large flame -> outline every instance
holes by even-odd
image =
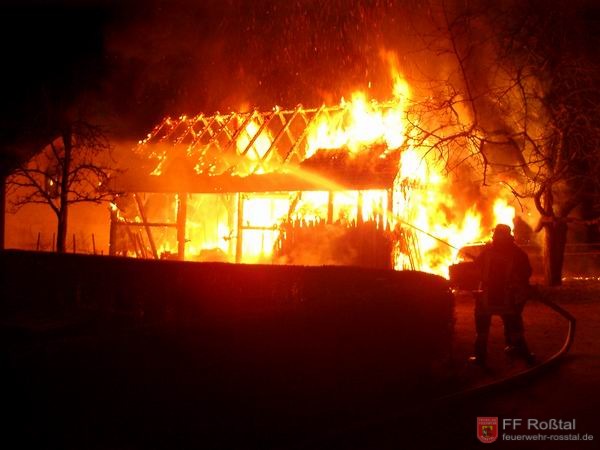
[[[397,269],[417,269],[446,276],[459,248],[468,243],[485,239],[489,234],[489,226],[483,228],[482,223],[505,223],[511,225],[516,212],[503,197],[496,199],[492,207],[470,204],[451,195],[452,180],[445,171],[444,162],[437,159],[435,154],[415,145],[407,134],[407,111],[411,94],[408,84],[396,69],[392,69],[393,98],[386,102],[372,102],[364,92],[352,93],[350,102],[343,100],[337,108],[321,108],[306,130],[305,160],[321,150],[346,148],[352,156],[374,145],[385,145],[388,151],[401,151],[397,176],[392,190],[371,190],[357,191],[325,183],[320,192],[259,193],[231,194],[226,196],[214,194],[197,194],[188,196],[186,258],[250,262],[271,262],[285,223],[294,223],[301,227],[319,224],[355,225],[367,221],[395,236],[402,236],[403,244],[397,244],[393,252],[393,266]],[[236,141],[237,152],[261,167],[255,173],[268,171],[268,151],[274,144],[274,139],[257,116],[252,116]],[[177,244],[162,243],[160,250],[173,252]],[[164,161],[164,154],[157,158]]]
[[[375,101],[367,101],[365,93],[359,92],[352,95],[352,99],[349,104],[342,100],[342,109],[333,115],[322,114],[310,130],[307,139],[308,145],[305,157],[310,158],[318,149],[332,149],[347,148],[353,153],[359,152],[365,146],[376,143],[385,143],[389,149],[399,148],[403,143],[405,139],[402,102],[395,102],[385,106],[392,106],[384,109]]]
[[[393,90],[394,98],[390,101],[381,104],[373,100],[369,101],[366,94],[360,91],[352,93],[351,102],[346,102],[343,98],[340,104],[341,108],[334,114],[321,114],[309,130],[307,138],[306,158],[311,157],[318,149],[333,149],[346,148],[353,153],[358,152],[366,146],[378,143],[384,143],[390,149],[400,148],[406,139],[406,133],[405,124],[407,101],[410,95],[408,84],[396,70],[392,68]]]
[[[473,205],[457,205],[456,199],[449,194],[449,179],[443,175],[441,163],[433,159],[431,153],[421,152],[409,147],[402,155],[400,169],[397,181],[397,199],[395,203],[394,214],[400,225],[416,236],[421,270],[446,276],[448,267],[452,262],[459,248],[468,243],[482,238],[481,215]],[[407,268],[406,258],[398,254],[394,265],[398,269]],[[402,188],[410,185],[409,189]]]
[[[513,223],[515,216],[515,211],[514,207],[510,206],[504,198],[498,198],[495,202],[493,207],[494,221],[497,224],[505,224],[511,226],[513,229]]]

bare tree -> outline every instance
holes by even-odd
[[[485,2],[441,4],[431,10],[433,29],[429,35],[419,32],[428,52],[434,52],[446,62],[444,76],[430,81],[434,95],[416,102],[412,112],[412,135],[416,143],[438,153],[451,171],[461,164],[478,165],[483,185],[501,182],[519,199],[531,199],[541,217],[536,231],[543,231],[545,278],[547,285],[561,284],[564,252],[569,222],[587,222],[575,214],[583,202],[597,206],[600,193],[600,67],[585,51],[586,44],[578,41],[578,24],[563,5],[544,5],[529,1],[516,4],[506,3],[494,8]]]
[[[61,134],[54,139],[38,154],[15,170],[7,181],[9,203],[14,212],[26,204],[39,204],[48,205],[57,216],[57,252],[66,252],[67,225],[69,206],[79,203],[98,203],[112,201],[116,194],[109,188],[109,180],[116,172],[112,164],[110,152],[111,148],[108,138],[101,128],[84,121],[75,121],[63,127]]]
[[[526,187],[513,187],[515,196],[532,198],[541,217],[536,230],[544,232],[545,280],[552,285],[561,284],[563,259],[569,222],[595,222],[594,218],[587,221],[575,212],[584,202],[598,206],[600,186],[600,66],[585,50],[587,45],[576,29],[582,25],[570,16],[572,12],[566,7],[554,9],[553,14],[540,16],[539,12],[530,7],[524,9],[520,16],[520,26],[511,21],[512,26],[505,26],[511,39],[507,39],[500,48],[498,63],[512,74],[513,86],[497,96],[498,100],[514,104],[509,139],[516,151],[518,166],[526,178]]]

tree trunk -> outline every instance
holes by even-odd
[[[6,178],[7,178],[4,174],[0,174],[0,250],[4,250],[5,246],[5,222],[6,206],[5,208],[6,200]]]
[[[69,175],[72,157],[72,135],[70,127],[63,132],[62,137],[64,148],[64,157],[62,165],[59,212],[58,216],[57,235],[57,253],[66,253],[67,228],[68,214],[68,202],[69,180]]]
[[[544,245],[543,249],[544,267],[545,283],[550,286],[558,286],[562,284],[562,273],[567,233],[567,224],[561,220],[547,224],[544,228]]]
[[[4,250],[4,238],[6,230],[6,180],[7,176],[1,173],[0,178],[0,250]]]

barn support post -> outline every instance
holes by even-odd
[[[357,225],[361,225],[364,221],[363,212],[363,193],[362,191],[358,191],[357,210]]]
[[[110,213],[110,217],[109,240],[109,256],[116,256],[117,230],[117,213],[116,209],[111,208]]]
[[[143,224],[145,228],[153,255],[155,259],[159,259],[159,257],[155,243],[152,234],[150,226],[148,225],[147,218],[145,212],[144,206],[141,201],[138,194],[133,194],[135,200],[138,207],[138,210],[142,219]]]
[[[227,252],[228,256],[232,255],[234,250],[234,239],[231,237],[234,235],[235,225],[236,201],[235,196],[227,194],[221,194],[221,198],[226,207],[227,213],[227,223],[229,234],[226,238],[227,244]]]
[[[132,233],[132,237],[135,243],[136,253],[137,254],[139,254],[138,258],[142,258],[146,259],[147,255],[146,248],[144,243],[142,234],[141,230],[137,230],[135,234]],[[126,228],[129,230],[129,227]]]
[[[235,259],[236,263],[240,263],[242,258],[242,248],[243,240],[242,242],[243,226],[243,219],[244,211],[243,213],[244,201],[243,194],[238,192],[237,213],[236,248],[236,254]]]
[[[393,189],[388,189],[387,192],[387,222],[384,229],[388,230],[388,226],[391,226],[393,215]]]
[[[275,149],[284,135],[287,135],[291,142],[295,142],[295,140],[291,133],[289,129],[292,123],[296,118],[302,110],[302,107],[299,105],[294,111],[289,119],[286,122],[285,116],[280,112],[276,115],[281,119],[282,127],[273,140],[270,147],[265,154],[266,155],[270,153],[272,149]]]
[[[178,252],[178,259],[183,261],[185,258],[186,230],[187,216],[187,193],[177,193],[177,230]]]
[[[327,224],[333,224],[333,213],[334,199],[334,195],[335,195],[333,191],[329,191],[328,194],[327,218]]]
[[[386,209],[387,211],[386,218],[386,222],[384,225],[384,231],[392,232],[392,225],[394,218],[393,213],[393,209],[394,193],[393,189],[386,189],[387,199]],[[397,244],[398,246],[397,237],[395,233],[391,235],[394,236],[390,249],[391,249],[388,256],[388,264],[391,269],[394,269],[395,264],[394,257],[394,248]],[[415,269],[411,256],[412,252],[409,252],[410,261],[412,269]]]
[[[3,250],[5,247],[5,237],[6,203],[6,175],[2,174],[0,176],[0,250]]]

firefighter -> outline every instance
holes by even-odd
[[[535,357],[529,350],[524,335],[522,311],[530,290],[529,281],[532,271],[527,254],[515,244],[509,225],[499,224],[494,230],[492,242],[486,246],[475,262],[480,274],[480,290],[476,296],[475,317],[476,333],[475,352],[470,361],[481,366],[486,365],[487,344],[492,315],[497,314],[502,318],[506,343],[506,353],[510,356],[524,359],[528,365],[534,365]]]

